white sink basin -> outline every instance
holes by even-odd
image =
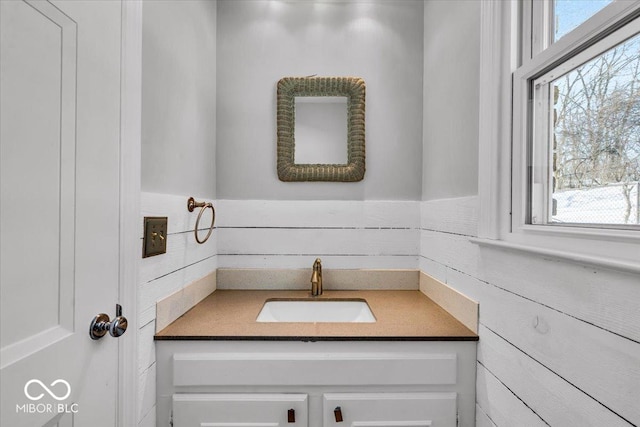
[[[257,318],[257,322],[338,322],[361,323],[374,323],[376,320],[367,303],[363,300],[341,300],[320,299],[316,300],[267,300]]]

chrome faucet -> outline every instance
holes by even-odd
[[[311,279],[311,296],[317,296],[322,295],[323,291],[322,280],[322,270],[321,259],[317,258],[313,265],[313,271]]]

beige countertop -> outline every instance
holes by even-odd
[[[156,335],[154,340],[285,340],[308,341],[333,340],[373,340],[476,341],[478,336],[418,290],[385,290],[339,291],[326,290],[323,295],[313,299],[350,298],[365,299],[376,318],[376,323],[257,323],[256,319],[266,300],[275,298],[284,299],[294,299],[311,298],[308,291],[274,290],[217,290]]]

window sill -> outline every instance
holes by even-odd
[[[634,273],[640,273],[640,263],[615,259],[607,257],[595,255],[588,255],[570,252],[568,251],[551,249],[509,242],[502,240],[496,240],[484,238],[477,238],[473,237],[469,239],[472,243],[481,246],[512,250],[522,252],[535,254],[569,261],[578,263],[598,266],[619,271]]]

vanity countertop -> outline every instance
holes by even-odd
[[[325,290],[323,295],[313,299],[334,298],[352,298],[365,299],[376,318],[376,323],[259,323],[255,320],[267,299],[292,299],[311,298],[308,291],[274,290],[217,290],[171,324],[155,335],[155,340],[269,340],[300,341],[333,341],[350,340],[383,341],[400,340],[407,341],[477,341],[479,336],[418,290],[374,290],[352,291]]]

